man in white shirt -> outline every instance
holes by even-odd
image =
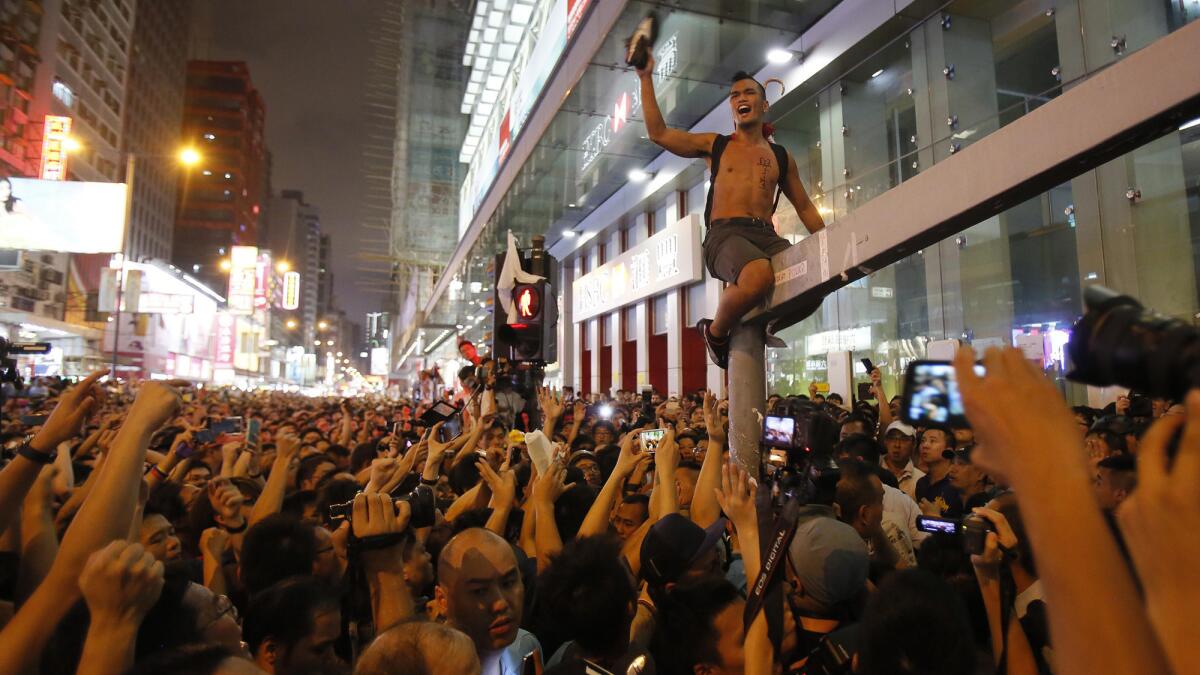
[[[885,454],[881,460],[881,465],[895,475],[901,491],[908,495],[911,499],[915,500],[915,487],[918,480],[926,474],[916,468],[912,460],[915,443],[915,430],[910,426],[898,420],[891,423],[887,428],[884,438]]]

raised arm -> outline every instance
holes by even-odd
[[[64,537],[57,557],[45,580],[0,634],[0,672],[20,672],[29,667],[41,652],[57,624],[80,596],[79,577],[89,556],[110,542],[127,536],[130,521],[138,502],[145,454],[152,433],[179,408],[180,395],[166,383],[150,382],[142,387],[106,458],[106,463],[88,498],[83,504]]]
[[[798,216],[808,232],[812,233],[824,228],[825,224],[819,211],[808,195],[800,180],[798,167],[793,156],[789,151],[788,156],[789,165],[786,179],[782,188],[783,193],[794,206]]]
[[[276,455],[266,483],[250,514],[249,525],[253,525],[269,515],[279,512],[282,507],[287,487],[290,462],[299,454],[300,440],[294,435],[279,437],[276,442]]]
[[[1086,465],[1082,437],[1068,407],[1052,383],[1028,363],[1017,349],[989,350],[984,360],[987,373],[982,379],[974,373],[975,356],[971,347],[960,348],[954,363],[967,416],[980,441],[976,451],[981,468],[1011,484],[1022,508],[1039,515],[1026,521],[1026,529],[1037,557],[1039,577],[1043,585],[1051,632],[1054,637],[1057,673],[1171,673],[1143,608],[1136,586],[1095,500]]]
[[[716,490],[721,486],[721,468],[724,458],[725,434],[717,412],[717,398],[710,392],[706,391],[704,395],[703,412],[708,436],[706,453],[696,485],[690,512],[691,519],[701,527],[706,527],[716,521],[720,516],[720,508],[716,496]]]
[[[48,457],[61,443],[75,437],[83,423],[101,399],[101,393],[95,382],[108,371],[94,373],[64,394],[44,424],[29,443],[28,448],[34,452]],[[6,530],[16,521],[20,506],[45,464],[19,454],[0,471],[0,533]]]
[[[603,534],[608,531],[609,517],[614,503],[628,477],[637,465],[642,455],[634,449],[635,432],[628,432],[621,442],[620,453],[614,469],[590,508],[577,534],[579,538]]]
[[[653,80],[655,62],[652,55],[648,55],[645,67],[637,71],[640,83],[643,112],[647,134],[650,140],[661,147],[681,157],[692,158],[704,157],[710,153],[716,134],[710,133],[696,134],[668,127],[664,119],[656,99]]]

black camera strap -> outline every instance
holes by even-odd
[[[757,578],[749,589],[743,621],[747,632],[760,611],[767,607],[768,633],[773,644],[778,648],[782,641],[783,622],[782,618],[783,598],[779,582],[782,578],[782,574],[778,574],[780,565],[786,559],[788,546],[797,527],[800,506],[798,500],[792,499],[786,503],[779,516],[774,522],[773,537],[762,542],[761,569]],[[765,513],[762,508],[759,513]]]

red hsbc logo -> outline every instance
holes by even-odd
[[[629,109],[629,97],[627,92],[622,94],[615,104],[612,119],[612,132],[617,133],[623,125],[627,122]]]

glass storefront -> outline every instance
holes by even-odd
[[[804,393],[810,381],[825,381],[827,352],[848,349],[884,367],[886,390],[896,393],[907,362],[925,357],[931,340],[960,339],[980,347],[1042,343],[1044,367],[1076,401],[1083,402],[1087,392],[1062,380],[1067,330],[1082,311],[1081,288],[1097,282],[1133,295],[1159,311],[1195,322],[1199,316],[1197,258],[1200,247],[1200,124],[1161,138],[835,292],[814,315],[782,333],[791,348],[768,351],[768,381],[773,392]],[[1070,89],[1070,85],[1200,16],[1200,3],[1151,0],[1086,0],[1043,7],[1039,3],[962,1],[954,3],[866,59],[838,82],[791,105],[779,121],[777,138],[793,151],[806,185],[828,223]],[[780,232],[798,238],[803,229],[792,212],[781,209]]]

